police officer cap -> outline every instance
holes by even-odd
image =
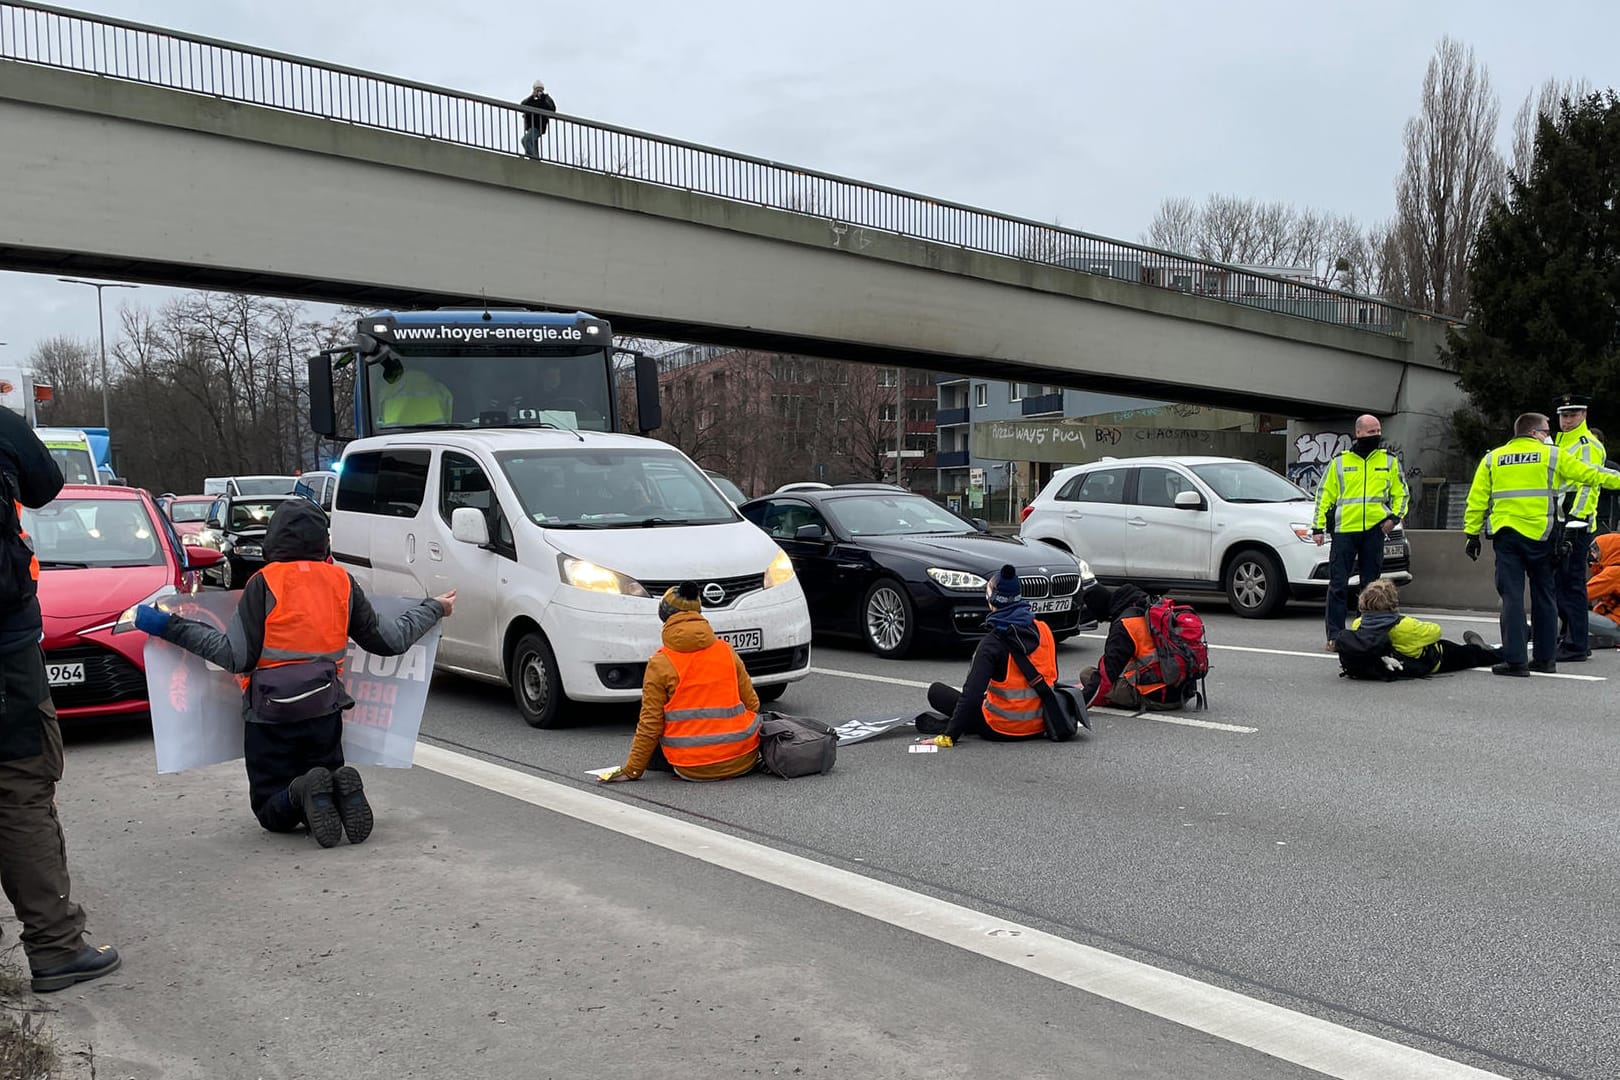
[[[1588,396],[1570,393],[1559,396],[1556,402],[1556,408],[1558,412],[1587,410],[1590,404],[1590,400]]]

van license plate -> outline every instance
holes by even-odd
[[[1033,600],[1029,602],[1032,613],[1037,614],[1062,613],[1070,610],[1073,603],[1073,597],[1065,597],[1040,600]]]
[[[82,661],[69,663],[47,663],[48,683],[53,686],[60,686],[82,684],[86,681],[84,665]]]
[[[1404,545],[1398,544],[1387,544],[1384,548],[1384,558],[1388,559],[1405,557],[1405,549]]]
[[[762,650],[762,629],[749,629],[745,630],[717,632],[716,636],[720,639],[726,641],[735,651],[740,653],[758,651]]]

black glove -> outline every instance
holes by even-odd
[[[1477,561],[1481,553],[1481,543],[1480,538],[1476,535],[1469,535],[1465,547],[1465,553],[1470,560]]]

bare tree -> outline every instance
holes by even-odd
[[[1409,120],[1404,131],[1405,161],[1396,185],[1396,214],[1388,250],[1392,260],[1392,278],[1403,290],[1394,297],[1411,305],[1453,315],[1465,315],[1469,301],[1468,266],[1478,229],[1488,207],[1502,194],[1505,175],[1504,162],[1495,147],[1500,109],[1485,68],[1476,60],[1473,50],[1448,36],[1442,39],[1430,61],[1422,84],[1420,113]]]
[[[1155,247],[1211,261],[1241,265],[1309,269],[1318,284],[1337,286],[1347,264],[1364,235],[1356,221],[1348,216],[1310,209],[1299,210],[1288,204],[1214,193],[1200,205],[1185,197],[1166,198],[1142,240]]]
[[[1202,245],[1202,211],[1190,197],[1171,197],[1163,200],[1143,240],[1147,244],[1165,251],[1192,254]]]
[[[1561,104],[1565,101],[1576,102],[1590,95],[1594,91],[1591,83],[1584,78],[1564,80],[1547,79],[1537,91],[1527,95],[1516,115],[1513,126],[1512,173],[1520,179],[1527,179],[1534,160],[1536,136],[1540,119],[1545,118],[1556,125],[1559,121]]]

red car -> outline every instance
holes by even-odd
[[[204,528],[209,512],[218,497],[207,495],[171,496],[159,501],[159,506],[167,515],[183,541],[188,541]]]
[[[38,591],[44,626],[43,643],[53,701],[61,718],[141,714],[148,711],[143,649],[148,635],[132,630],[113,635],[113,626],[136,605],[167,595],[193,592],[200,584],[201,570],[219,561],[219,551],[186,546],[146,490],[111,486],[69,485],[52,502],[37,510],[23,508],[22,521],[33,541],[41,569]]]

